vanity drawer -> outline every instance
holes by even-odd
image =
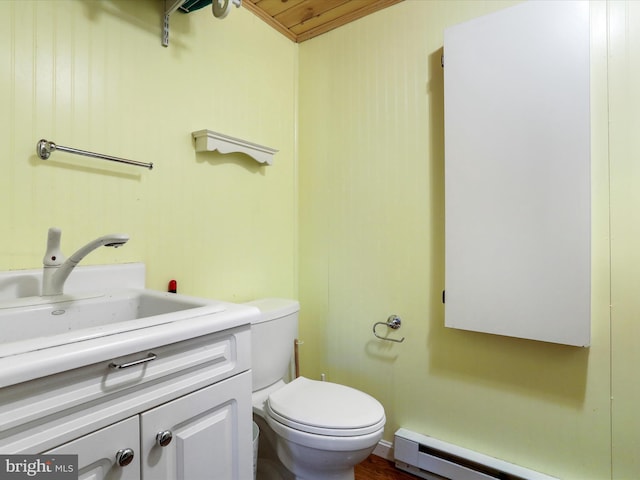
[[[220,332],[147,350],[1,389],[0,394],[0,451],[7,454],[41,451],[118,421],[124,418],[250,369],[250,325],[245,325]],[[116,369],[112,364],[121,366]]]

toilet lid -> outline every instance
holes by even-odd
[[[270,394],[268,400],[268,414],[274,419],[292,428],[311,433],[342,436],[351,436],[362,435],[376,431],[383,427],[385,422],[385,416],[383,407],[377,400],[369,395],[355,389],[334,383],[311,380],[303,377],[299,377],[282,388]]]

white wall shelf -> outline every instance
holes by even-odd
[[[196,152],[213,151],[218,151],[223,154],[238,152],[245,154],[251,157],[259,163],[273,164],[273,156],[278,150],[226,135],[209,130],[200,130],[191,133],[195,141],[195,148]]]

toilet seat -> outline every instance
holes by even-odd
[[[319,435],[342,437],[349,437],[366,435],[379,431],[385,425],[385,416],[383,407],[377,400],[369,395],[355,389],[334,383],[311,380],[304,377],[300,377],[270,394],[266,403],[266,414],[273,420],[290,428],[303,432]]]

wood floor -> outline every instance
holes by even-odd
[[[415,480],[419,478],[396,468],[393,462],[386,460],[381,457],[374,455],[370,455],[366,460],[355,467],[355,480]]]

